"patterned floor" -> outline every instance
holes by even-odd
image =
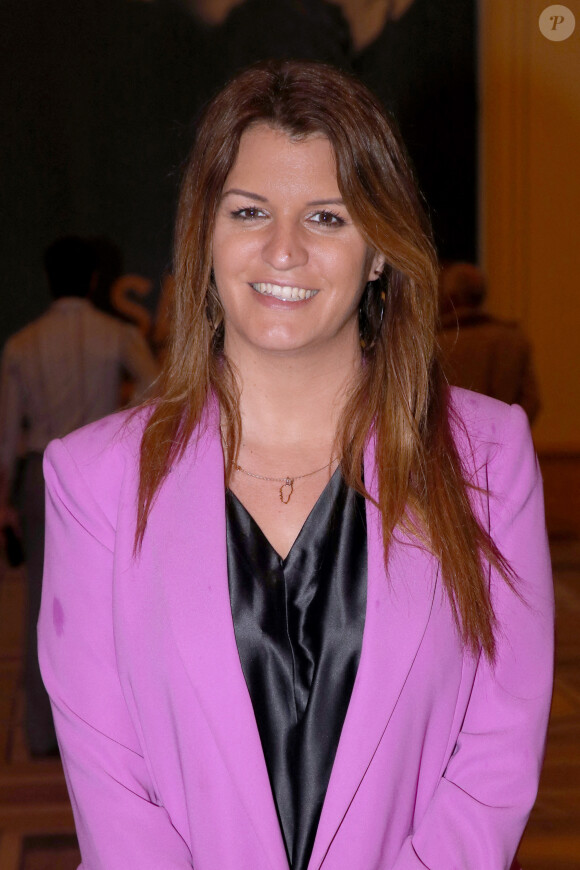
[[[542,463],[545,481],[548,522],[551,535],[557,605],[557,671],[547,753],[538,800],[518,854],[525,870],[580,870],[580,457],[544,459]],[[3,577],[0,569],[0,870],[75,870],[80,862],[72,817],[59,761],[30,761],[22,737],[21,651],[25,588],[23,571],[6,571]]]

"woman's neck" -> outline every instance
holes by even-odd
[[[350,387],[360,367],[360,354],[358,350],[337,360],[324,354],[288,355],[257,354],[237,363],[241,387],[240,408],[242,423],[242,453],[251,454],[258,452],[274,464],[277,457],[295,460],[303,456],[306,464],[330,457],[340,419]],[[296,473],[305,469],[299,468]]]

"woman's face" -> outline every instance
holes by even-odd
[[[338,187],[333,149],[323,135],[295,141],[279,130],[260,124],[246,130],[241,139],[238,157],[226,181],[216,217],[213,244],[213,269],[218,292],[224,309],[226,350],[232,360],[248,349],[278,353],[299,352],[320,347],[339,353],[358,347],[358,307],[366,282],[376,277],[384,260],[370,250],[346,209]]]

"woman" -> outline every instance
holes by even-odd
[[[174,329],[159,400],[131,417],[108,418],[50,446],[46,459],[48,518],[45,590],[40,626],[42,668],[52,701],[85,868],[244,868],[485,869],[510,867],[536,792],[550,700],[552,663],[552,596],[539,475],[523,411],[467,392],[445,390],[435,357],[436,265],[428,228],[401,150],[377,103],[360,84],[322,65],[286,62],[261,65],[238,76],[211,104],[200,127],[182,190],[176,236]]]

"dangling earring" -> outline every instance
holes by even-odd
[[[366,352],[370,351],[377,341],[384,316],[386,294],[382,279],[382,272],[377,277],[366,285],[359,308],[359,331],[361,348]]]

